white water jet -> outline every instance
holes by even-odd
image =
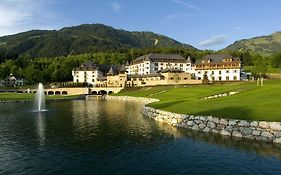
[[[45,107],[45,95],[44,88],[42,83],[39,83],[38,87],[34,101],[35,111],[41,112],[46,110]]]

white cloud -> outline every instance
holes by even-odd
[[[121,10],[121,5],[120,4],[116,2],[112,2],[110,5],[113,11],[116,12],[120,12]]]
[[[180,5],[182,5],[188,8],[196,10],[199,10],[200,8],[194,5],[188,3],[182,0],[173,0],[171,1]]]
[[[184,14],[170,14],[165,17],[164,18],[162,21],[164,23],[165,23],[171,20],[178,18],[182,18],[193,15],[191,14],[186,13]]]
[[[1,0],[0,7],[0,36],[11,34],[37,28],[52,28],[52,24],[59,19],[58,15],[53,12],[49,10],[49,6],[53,4],[58,2],[60,0]]]
[[[228,37],[227,35],[216,35],[218,36],[214,36],[206,40],[200,42],[199,45],[201,47],[210,47],[223,44],[227,42],[225,41],[229,38]]]

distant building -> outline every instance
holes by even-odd
[[[203,79],[204,75],[205,74],[206,74],[209,80],[212,81],[237,81],[241,80],[240,74],[241,72],[241,62],[239,58],[235,58],[228,54],[210,54],[205,56],[202,60],[197,60],[194,65],[195,75],[198,79]]]
[[[26,85],[26,83],[25,79],[20,77],[16,78],[13,74],[10,74],[9,77],[8,75],[4,81],[3,79],[1,84],[5,86],[10,87],[22,86]]]
[[[192,71],[192,66],[190,58],[186,59],[181,56],[177,54],[169,54],[153,53],[149,53],[151,54],[144,55],[137,58],[133,61],[130,65],[126,64],[126,68],[128,75],[143,75],[154,74],[161,70],[170,69],[175,69],[180,70],[184,72],[191,73]]]
[[[104,74],[98,65],[91,61],[88,61],[86,62],[77,68],[73,69],[72,74],[73,78],[73,82],[78,83],[86,83],[90,85],[96,85],[97,82],[106,79],[106,78],[104,75]]]
[[[106,86],[111,87],[126,87],[127,83],[127,72],[125,66],[126,65],[122,65],[120,68],[116,67],[111,67],[107,74],[107,79]]]

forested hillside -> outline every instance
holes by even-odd
[[[67,27],[60,30],[34,30],[21,33],[0,38],[0,63],[7,59],[16,59],[22,57],[34,58],[45,57],[52,57],[74,55],[85,53],[108,52],[126,52],[132,48],[173,48],[178,47],[193,50],[197,50],[192,46],[181,43],[168,37],[150,32],[131,32],[119,29],[115,29],[112,27],[101,24],[83,24],[83,25],[72,27]]]

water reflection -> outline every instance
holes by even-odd
[[[36,118],[36,131],[38,135],[39,142],[39,146],[43,146],[45,142],[45,129],[46,125],[45,127],[46,113],[44,112],[37,112],[35,116]]]
[[[65,172],[69,174],[162,174],[225,174],[223,172],[232,172],[228,174],[276,174],[281,168],[280,162],[281,156],[281,146],[272,144],[243,139],[229,137],[173,127],[142,116],[140,112],[143,104],[139,103],[97,100],[90,101],[78,101],[52,102],[48,103],[49,112],[39,113],[21,112],[29,108],[28,104],[6,104],[0,105],[0,172],[8,172],[5,174],[61,174]]]
[[[279,158],[277,159],[281,159],[281,146],[280,144],[268,143],[260,141],[257,141],[249,139],[233,137],[223,136],[218,134],[206,133],[198,131],[196,131],[188,129],[178,128],[177,131],[181,133],[181,135],[186,137],[195,141],[199,141],[218,146],[228,148],[232,148],[243,151],[250,152],[266,156],[273,156]]]

